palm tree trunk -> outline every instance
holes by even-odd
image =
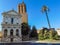
[[[47,20],[48,24],[50,30],[51,27],[50,22],[48,16],[47,11],[46,12],[45,11]]]

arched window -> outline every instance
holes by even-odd
[[[4,32],[4,37],[8,36],[7,35],[7,29],[5,29]]]
[[[11,29],[10,32],[10,36],[13,36],[13,29]]]
[[[11,22],[13,25],[13,18],[11,18]]]
[[[16,32],[16,36],[19,36],[19,30],[17,28]]]

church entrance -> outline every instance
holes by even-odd
[[[10,32],[10,41],[13,42],[13,29],[11,29]]]
[[[13,42],[13,38],[11,38],[10,41]]]

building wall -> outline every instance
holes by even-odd
[[[2,28],[2,31],[4,35],[4,31],[6,28],[8,32],[7,33],[8,37],[10,34],[10,30],[13,29],[13,35],[16,35],[16,30],[18,29],[19,30],[19,34],[21,38],[21,29],[20,28],[22,27],[18,26],[15,26],[15,29],[14,26],[9,26],[11,28],[8,28],[8,26],[3,27],[5,28]]]
[[[58,29],[56,30],[59,36],[60,36],[60,29]]]
[[[21,14],[22,16],[22,23],[28,23],[28,18],[27,14]]]
[[[13,42],[21,41],[22,40],[21,29],[21,15],[14,11],[15,10],[10,10],[12,11],[9,11],[5,13],[3,13],[3,17],[2,28],[3,37],[2,41],[9,42],[10,42],[11,38],[13,38]],[[6,32],[3,31],[6,29],[7,29],[7,36],[5,38],[4,35]],[[19,36],[16,36],[16,31],[18,28]],[[13,31],[13,36],[11,36],[11,28]],[[13,17],[13,22],[12,20]],[[7,23],[6,24],[6,22],[7,22]]]
[[[11,18],[13,18],[14,19],[13,24],[17,24],[17,23],[21,24],[21,20],[20,16],[15,15],[17,16],[11,15],[7,15],[3,17],[3,22],[1,23],[6,24],[6,22],[9,24],[11,24]]]

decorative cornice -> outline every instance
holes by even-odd
[[[2,24],[0,25],[9,26],[21,26],[21,24]]]

